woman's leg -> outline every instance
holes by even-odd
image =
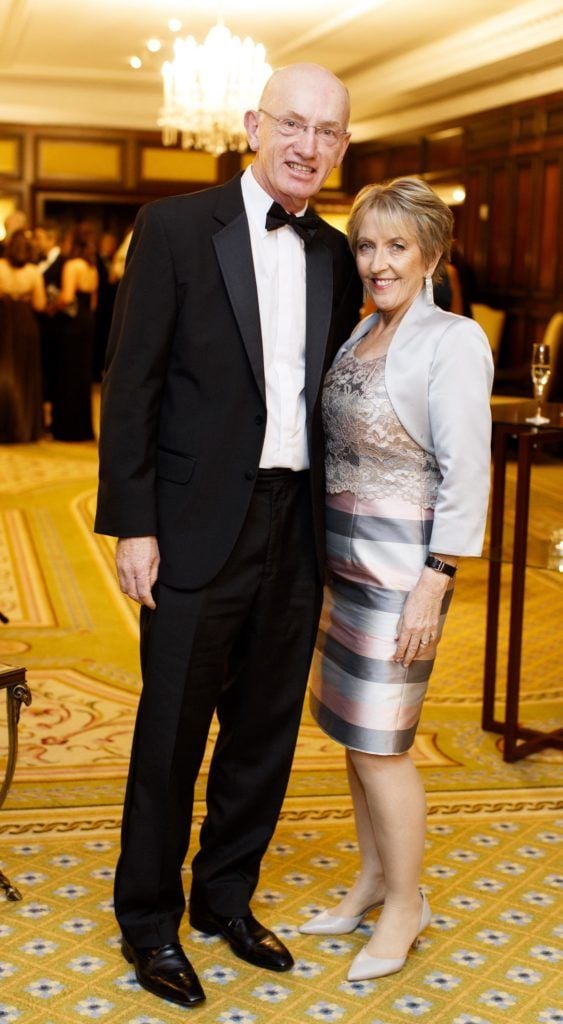
[[[420,777],[408,754],[383,756],[350,751],[349,755],[362,788],[373,834],[375,838],[385,881],[385,904],[366,949],[371,957],[391,958],[405,955],[418,932],[421,914],[419,887],[425,839],[426,803],[424,791]]]
[[[351,756],[351,751],[346,750],[346,762],[349,785],[353,803],[355,823],[360,855],[360,872],[346,895],[339,904],[330,911],[333,916],[353,917],[361,914],[366,907],[383,899],[385,895],[385,886],[382,867],[363,785],[359,778]]]

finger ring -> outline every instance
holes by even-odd
[[[426,640],[420,639],[419,644],[420,642],[420,646],[426,646],[428,645],[428,641]]]

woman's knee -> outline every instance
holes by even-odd
[[[408,754],[391,755],[381,754],[375,754],[354,750],[349,750],[348,755],[360,779],[366,776],[371,776],[388,773],[390,771],[397,770],[404,762],[408,758]]]

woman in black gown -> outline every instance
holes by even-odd
[[[93,440],[91,401],[92,366],[95,324],[94,316],[98,285],[95,237],[92,229],[85,225],[79,225],[72,231],[69,256],[63,268],[59,303],[61,311],[66,314],[56,340],[52,419],[53,439],[67,441]]]
[[[0,261],[0,443],[32,442],[41,437],[43,430],[42,390],[39,328],[36,314],[45,309],[46,297],[42,275],[33,262],[33,255],[30,243],[23,229],[14,232],[5,247],[4,254]]]

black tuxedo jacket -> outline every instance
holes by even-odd
[[[144,206],[138,216],[116,304],[108,348],[107,371],[103,381],[99,495],[95,531],[121,537],[157,535],[161,556],[159,579],[170,586],[191,589],[207,584],[224,565],[240,532],[252,493],[264,438],[267,413],[259,309],[248,225],[238,176],[225,185],[193,194],[167,198]],[[322,374],[357,321],[362,289],[343,234],[322,222],[307,250],[306,377],[307,429],[318,563],[321,578],[324,570],[324,459],[320,405]]]
[[[62,270],[65,262],[65,258],[63,255],[59,254],[56,258],[47,268],[44,272],[43,275],[45,286],[53,285],[59,289],[61,288],[62,274]]]

